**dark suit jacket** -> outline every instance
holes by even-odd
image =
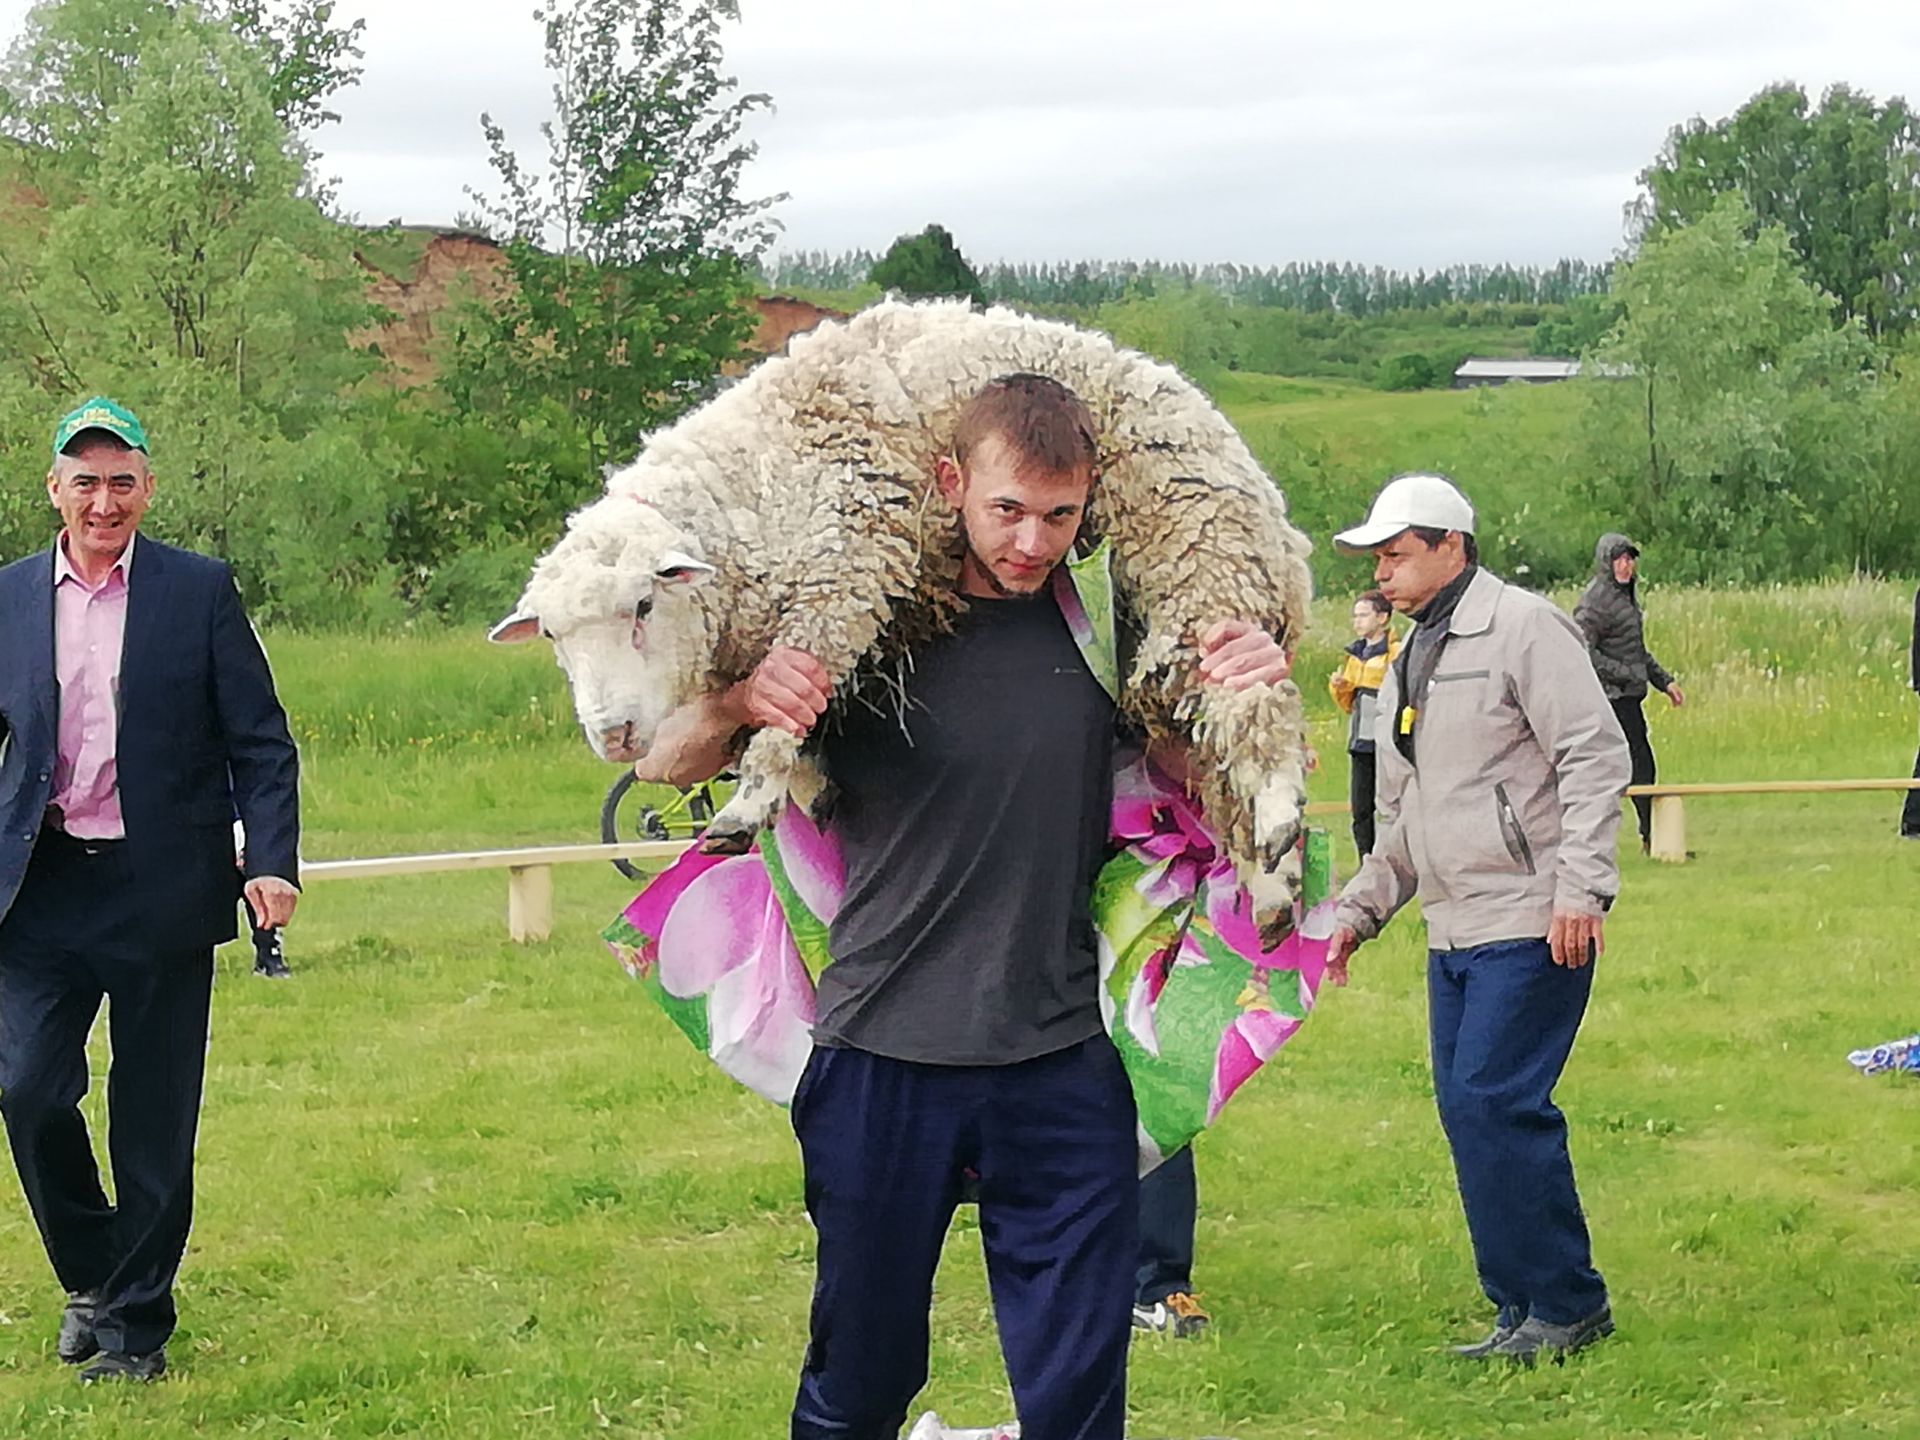
[[[102,896],[103,904],[133,906],[159,949],[178,953],[212,946],[236,936],[236,878],[232,823],[237,814],[247,829],[246,877],[277,876],[297,883],[298,760],[259,640],[248,623],[227,565],[141,536],[137,539],[129,569],[116,756],[133,893]],[[0,918],[4,918],[21,886],[50,795],[56,756],[59,691],[55,673],[52,548],[0,569],[0,855]]]

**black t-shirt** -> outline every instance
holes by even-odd
[[[819,980],[816,1040],[917,1062],[976,1065],[1011,1064],[1072,1046],[1100,1032],[1098,961],[1088,902],[1109,834],[1115,708],[1087,666],[1055,604],[1045,594],[1032,600],[971,600],[954,633],[922,648],[906,680],[904,704],[884,693],[856,703],[823,733],[822,756],[838,794],[831,826],[845,854],[847,885],[830,933],[831,962]]]

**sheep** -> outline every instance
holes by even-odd
[[[587,742],[606,760],[637,759],[667,713],[742,678],[776,645],[813,654],[836,683],[837,702],[951,621],[963,547],[956,517],[938,495],[934,472],[962,407],[986,382],[1016,370],[1045,374],[1071,387],[1093,412],[1099,444],[1097,476],[1082,540],[1107,543],[1124,624],[1139,636],[1119,706],[1148,736],[1185,742],[1191,784],[1273,939],[1286,933],[1297,891],[1307,752],[1299,693],[1290,682],[1232,692],[1199,680],[1197,638],[1218,618],[1248,619],[1291,647],[1304,630],[1310,601],[1309,541],[1287,521],[1284,499],[1223,415],[1180,373],[1095,333],[996,307],[979,314],[964,302],[887,302],[813,332],[650,440],[535,566],[519,606],[491,635],[505,644],[547,634],[570,681]],[[790,792],[810,804],[820,790],[795,736],[770,727],[752,735],[739,761],[740,786],[704,835],[707,851],[739,852],[775,817]]]

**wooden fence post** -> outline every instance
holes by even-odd
[[[1687,858],[1686,828],[1683,799],[1680,795],[1657,794],[1652,797],[1651,830],[1649,853],[1653,859],[1674,863],[1684,862]]]
[[[551,933],[553,888],[551,865],[509,866],[508,877],[508,928],[512,941],[523,943],[546,940]]]

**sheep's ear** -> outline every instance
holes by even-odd
[[[488,638],[491,643],[506,645],[523,643],[538,638],[542,632],[538,616],[517,612],[497,623],[489,632]]]
[[[675,550],[670,550],[663,553],[656,567],[655,574],[656,582],[662,585],[694,585],[706,582],[715,572],[715,567]]]

